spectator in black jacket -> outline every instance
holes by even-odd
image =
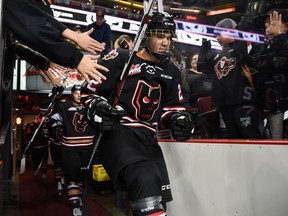
[[[219,43],[222,47],[222,51],[212,58],[207,58],[211,46],[210,41],[204,42],[200,50],[198,64],[198,71],[202,71],[211,75],[212,83],[212,91],[211,95],[213,103],[220,111],[228,132],[229,138],[246,139],[260,139],[264,138],[264,126],[260,111],[255,106],[254,101],[255,95],[252,84],[251,75],[245,68],[246,63],[245,59],[248,54],[247,51],[246,42],[233,39],[233,29],[237,29],[237,25],[233,19],[226,18],[216,24],[217,30],[214,32]]]
[[[263,28],[265,25],[265,33],[269,41],[266,47],[266,49],[259,54],[255,55],[256,65],[258,72],[255,76],[254,85],[262,103],[263,107],[265,110],[265,116],[267,120],[267,125],[272,139],[283,139],[283,128],[284,112],[288,110],[288,70],[287,72],[288,64],[288,38],[287,34],[288,26],[288,12],[284,9],[273,9],[264,15],[258,16],[254,19],[256,23]]]
[[[5,25],[13,32],[17,39],[18,39],[33,49],[39,52],[55,63],[72,68],[76,68],[90,84],[90,77],[101,82],[106,77],[97,71],[100,69],[106,71],[108,70],[94,62],[99,57],[92,55],[84,55],[74,46],[66,41],[63,37],[65,37],[77,42],[79,44],[81,41],[85,43],[87,50],[94,53],[97,51],[102,51],[103,47],[97,42],[91,43],[92,37],[91,39],[87,33],[85,41],[79,40],[80,36],[75,32],[67,28],[55,19],[37,7],[36,2],[17,0],[5,0],[3,6],[3,20]]]
[[[87,26],[86,31],[90,30],[92,27],[93,31],[91,37],[98,41],[103,45],[105,49],[103,51],[102,55],[108,54],[110,51],[110,47],[111,35],[112,33],[110,25],[107,22],[106,24],[105,15],[105,9],[101,8],[98,8],[96,11],[96,21],[92,23]]]

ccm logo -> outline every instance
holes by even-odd
[[[171,189],[170,183],[169,185],[162,185],[162,188],[160,189],[165,190]]]

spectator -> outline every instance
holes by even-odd
[[[103,55],[107,54],[110,50],[110,45],[111,35],[112,33],[110,25],[106,23],[106,20],[104,19],[105,13],[105,9],[99,8],[97,9],[96,10],[96,21],[92,23],[87,26],[86,31],[91,30],[89,29],[93,28],[93,31],[90,36],[102,44],[105,48],[101,55]]]
[[[247,47],[245,41],[237,41],[230,35],[231,33],[227,29],[236,29],[237,25],[233,19],[226,18],[216,24],[217,30],[214,32],[219,43],[222,47],[221,52],[212,58],[208,58],[208,53],[211,47],[210,41],[206,41],[203,43],[199,53],[198,70],[202,71],[211,75],[212,85],[212,91],[211,95],[213,104],[218,107],[228,132],[229,138],[240,139],[261,139],[265,138],[264,133],[264,122],[262,116],[263,114],[254,105],[255,95],[252,84],[250,79],[251,75],[244,68],[246,64],[245,59],[247,55]]]
[[[197,71],[197,66],[199,53],[195,53],[191,56],[190,63],[190,68],[188,68],[182,72],[181,77],[181,85],[186,107],[196,107],[197,105],[197,100],[201,97],[210,96],[211,94],[212,84],[211,79],[208,75],[203,73],[204,72]]]
[[[162,126],[171,130],[174,138],[183,141],[189,139],[193,127],[191,117],[185,110],[182,100],[180,85],[180,71],[169,58],[171,53],[170,46],[175,33],[176,25],[172,17],[166,13],[154,12],[145,33],[143,40],[144,48],[138,51],[130,64],[129,75],[123,87],[118,103],[124,109],[113,107],[109,104],[113,102],[113,93],[118,93],[117,84],[122,71],[130,52],[123,49],[114,50],[103,58],[101,63],[110,69],[110,75],[104,83],[97,88],[97,96],[88,103],[87,112],[87,118],[97,131],[103,130],[103,135],[99,147],[99,157],[117,190],[127,190],[132,207],[133,215],[137,216],[160,215],[165,215],[165,204],[172,200],[170,185],[164,158],[156,137],[157,123],[162,122]],[[92,89],[90,85],[86,87]]]
[[[269,10],[267,14],[256,17],[255,22],[263,28],[265,25],[265,33],[269,41],[268,45],[264,51],[254,56],[256,61],[256,65],[258,72],[255,76],[256,79],[254,84],[256,91],[259,95],[265,111],[265,116],[267,120],[267,125],[272,139],[283,139],[283,128],[284,112],[288,110],[288,70],[287,72],[288,64],[288,38],[287,34],[288,26],[288,12],[284,9],[276,9]]]
[[[114,44],[114,47],[115,49],[120,48],[131,50],[133,45],[133,41],[130,36],[129,36],[125,34],[123,35],[122,35],[118,38],[116,40]]]
[[[172,52],[172,54],[170,58],[173,63],[178,67],[181,72],[182,70],[181,61],[182,61],[181,57],[181,53],[179,51],[175,50]]]
[[[64,39],[62,36],[70,39],[74,41],[78,44],[82,44],[84,48],[90,52],[96,53],[97,50],[102,51],[102,46],[96,41],[89,37],[89,32],[81,37],[73,31],[68,29],[55,19],[38,8],[36,7],[36,3],[32,3],[28,1],[16,0],[13,1],[5,0],[3,6],[3,19],[4,23],[13,33],[15,37],[33,49],[39,52],[52,61],[63,66],[68,66],[71,68],[76,68],[90,84],[90,78],[97,79],[100,83],[105,77],[96,69],[104,69],[93,61],[97,59],[97,56],[89,55],[84,55],[76,48]]]

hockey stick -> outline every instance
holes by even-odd
[[[33,175],[36,176],[37,176],[38,173],[42,166],[46,156],[47,156],[48,148],[46,153],[45,151],[45,153],[40,162],[38,166],[36,171],[35,171]]]
[[[149,0],[148,6],[147,7],[147,11],[143,17],[137,35],[136,35],[133,43],[133,47],[130,53],[128,60],[125,64],[120,77],[120,81],[117,86],[117,90],[114,96],[113,101],[111,105],[112,105],[114,108],[117,103],[125,82],[129,73],[129,69],[128,67],[132,61],[134,57],[136,52],[139,48],[143,37],[145,33],[147,26],[153,11],[153,9],[155,5],[157,0]],[[86,167],[82,167],[81,169],[86,171],[86,175],[89,173],[90,167],[95,155],[96,151],[101,140],[103,135],[103,131],[100,131],[100,132],[97,137],[95,135],[93,142],[94,146],[88,163]],[[87,216],[88,215],[87,196],[87,176],[85,179],[84,185],[83,198],[83,216]]]
[[[27,152],[31,145],[31,144],[38,133],[38,132],[41,128],[44,123],[45,120],[49,113],[51,108],[53,105],[56,98],[59,94],[61,92],[64,90],[64,87],[60,86],[62,87],[57,87],[60,91],[55,92],[51,91],[50,95],[52,96],[52,99],[48,106],[46,111],[34,133],[32,137],[28,143],[23,153],[22,158],[20,164],[20,169],[19,173],[22,174],[24,173],[26,164],[26,156]]]
[[[128,67],[132,61],[134,57],[136,52],[139,48],[141,43],[151,16],[153,12],[153,9],[157,1],[158,0],[149,0],[149,2],[147,8],[147,13],[143,16],[139,30],[134,40],[133,47],[131,51],[128,59],[126,63],[125,64],[120,77],[120,81],[118,84],[116,89],[117,89],[115,94],[111,105],[114,107],[117,105],[118,100],[123,88],[127,78],[129,74],[129,69]],[[95,154],[103,134],[102,130],[97,137],[95,135],[94,140],[94,147],[92,151],[92,154],[86,167],[82,167],[81,169],[84,170],[89,170]]]

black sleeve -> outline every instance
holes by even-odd
[[[197,65],[197,71],[200,71],[206,74],[211,74],[213,71],[213,60],[212,56],[209,51],[211,50],[207,50],[203,45],[200,48],[199,53]]]
[[[20,56],[20,58],[26,61],[37,68],[41,69],[42,70],[47,70],[49,69],[50,61],[45,57],[39,53],[22,44],[18,42],[15,43],[15,48],[16,54]]]
[[[15,35],[18,39],[33,49],[38,51],[52,61],[57,63],[66,67],[75,68],[79,63],[83,57],[83,54],[74,46],[65,40],[61,35],[64,27],[61,27],[58,21],[38,8],[36,5],[31,3],[27,1],[19,0],[4,0],[4,10],[3,17],[4,23]]]
[[[242,65],[246,65],[247,63],[248,53],[247,46],[247,42],[245,41],[235,40],[232,45],[233,48],[235,53],[235,58],[236,56],[237,62],[238,62]]]
[[[288,36],[285,34],[281,34],[276,36],[273,38],[274,41],[271,47],[272,50],[274,55],[272,59],[274,68],[276,69],[287,70],[288,64]]]

